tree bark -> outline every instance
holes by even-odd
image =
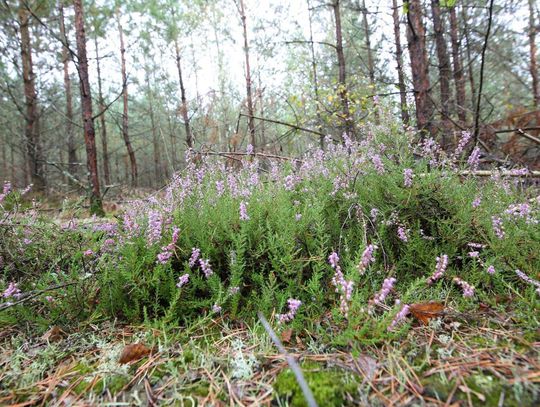
[[[38,102],[35,86],[35,75],[33,70],[32,53],[32,49],[29,26],[30,24],[29,13],[25,0],[20,0],[18,15],[20,29],[22,72],[23,76],[25,103],[25,122],[26,154],[30,175],[31,181],[36,191],[44,191],[46,187],[46,183],[44,175],[44,167],[40,137],[39,121]]]
[[[188,148],[193,148],[193,140],[190,125],[190,120],[188,112],[186,93],[183,80],[181,65],[181,59],[179,46],[177,37],[175,40],[175,46],[176,62],[179,80],[179,84],[181,95],[181,113],[184,123],[185,130],[186,134],[186,144]]]
[[[466,98],[465,85],[465,81],[461,56],[458,23],[456,12],[456,6],[450,7],[450,28],[452,49],[453,73],[456,91],[456,103],[458,119],[462,125],[465,125],[467,118],[465,102]]]
[[[245,58],[246,92],[248,116],[248,126],[250,137],[250,142],[255,152],[256,146],[256,138],[254,117],[254,112],[252,90],[252,86],[249,51],[249,46],[247,30],[247,21],[244,4],[244,0],[239,0],[239,9],[243,30],[244,50]]]
[[[422,19],[421,0],[405,0],[408,10],[407,16],[408,20],[407,29],[407,39],[408,41],[415,100],[417,125],[420,132],[433,134],[432,121],[434,109],[430,94],[430,89],[429,68],[426,49],[425,28]]]
[[[368,12],[365,4],[365,0],[362,0],[362,6],[363,24],[366,46],[367,56],[368,72],[370,84],[374,94],[376,92],[375,71],[373,54],[371,46],[370,30],[367,16]],[[378,124],[380,123],[379,107],[375,105],[374,113],[375,123]]]
[[[95,133],[92,109],[92,102],[90,85],[88,73],[88,64],[86,48],[86,36],[84,22],[84,14],[82,0],[73,0],[75,15],[75,22],[78,60],[78,71],[80,82],[81,107],[84,131],[84,135],[87,157],[87,164],[90,187],[90,213],[98,215],[104,215],[98,175],[97,158],[97,154],[95,142]]]
[[[316,110],[317,130],[322,133],[322,125],[321,108],[321,104],[319,96],[319,86],[318,81],[317,66],[313,36],[312,22],[311,7],[310,0],[307,0],[310,41],[311,64],[312,72],[313,88]],[[324,136],[320,136],[319,140],[320,148],[324,150]]]
[[[436,50],[438,61],[439,80],[440,90],[440,100],[442,120],[442,147],[446,146],[448,142],[448,138],[451,131],[452,125],[450,118],[451,113],[454,111],[450,86],[451,76],[451,70],[450,61],[447,49],[446,40],[444,36],[444,23],[442,19],[440,4],[439,0],[432,0],[431,6],[435,39]]]
[[[119,14],[117,15],[120,44],[122,83],[123,108],[122,121],[122,134],[129,158],[131,174],[131,179],[132,187],[137,187],[138,181],[138,171],[135,153],[132,146],[129,136],[128,125],[129,125],[128,96],[128,88],[126,67],[125,50],[123,31]]]
[[[467,64],[468,68],[468,74],[469,84],[471,92],[471,111],[475,112],[474,111],[476,99],[476,89],[474,76],[471,41],[469,28],[468,23],[469,18],[467,12],[466,7],[462,7],[462,16],[464,27],[464,34],[466,41]]]
[[[396,59],[398,79],[398,85],[400,94],[401,114],[402,121],[405,126],[409,126],[410,120],[407,104],[406,88],[403,69],[403,55],[401,41],[399,14],[397,0],[393,0],[393,15],[394,33],[396,52]]]
[[[102,150],[102,156],[103,176],[105,184],[109,185],[111,183],[110,174],[110,166],[108,148],[108,143],[106,122],[105,118],[106,108],[102,90],[101,68],[100,61],[98,40],[96,35],[94,38],[96,59],[98,89],[98,104],[101,113],[99,117],[100,123],[101,140]]]
[[[530,13],[529,18],[529,31],[528,35],[529,37],[530,59],[530,66],[529,66],[532,80],[533,102],[534,109],[538,109],[540,105],[540,90],[538,74],[537,56],[536,38],[537,26],[535,25],[534,10],[534,0],[529,0],[529,9]],[[540,21],[537,23],[540,24]]]
[[[350,114],[348,94],[346,79],[346,64],[343,46],[342,29],[340,9],[340,0],[336,0],[331,4],[333,11],[335,24],[336,38],[336,50],[338,65],[338,95],[339,95],[342,107],[342,113],[344,124],[344,130],[348,135],[350,137],[354,137],[354,132],[351,114]]]
[[[66,34],[63,2],[59,1],[59,15],[60,31],[62,42],[62,49],[63,77],[66,100],[66,131],[68,159],[68,169],[70,174],[75,175],[78,169],[78,161],[76,145],[74,137],[73,128],[74,117],[73,116],[73,106],[71,86],[71,80],[69,72],[69,63],[71,59],[68,47],[68,39]]]
[[[154,101],[150,84],[150,69],[148,66],[146,69],[146,81],[148,98],[149,106],[149,112],[151,128],[152,136],[153,154],[155,181],[160,184],[162,178],[161,175],[160,149],[155,122],[155,119],[153,105]]]

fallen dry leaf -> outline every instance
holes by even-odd
[[[52,342],[56,342],[61,340],[64,336],[65,332],[61,330],[62,329],[57,326],[52,326],[44,335],[43,333],[42,339],[46,341]]]
[[[150,354],[151,349],[144,345],[139,343],[132,344],[126,345],[119,359],[119,364],[126,364],[140,359]]]
[[[282,331],[281,335],[281,339],[283,343],[289,343],[291,339],[292,333],[292,329],[287,329],[283,331]]]
[[[425,325],[428,324],[430,319],[439,317],[443,315],[444,311],[444,304],[437,302],[430,302],[426,303],[411,304],[409,309],[411,314]]]

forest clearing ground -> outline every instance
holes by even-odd
[[[266,405],[302,405],[304,400],[283,356],[278,353],[260,324],[231,326],[224,318],[214,319],[204,318],[192,328],[100,325],[88,324],[72,332],[54,330],[42,336],[29,337],[15,328],[4,330],[1,335],[0,379],[0,405]],[[364,345],[351,341],[348,351],[337,350],[317,333],[303,332],[282,335],[288,350],[300,364],[316,398],[326,398],[331,405],[398,405],[469,406],[482,404],[490,406],[531,405],[538,401],[540,374],[539,342],[530,343],[522,338],[522,333],[512,325],[511,316],[498,315],[484,308],[473,317],[432,320],[428,325],[414,326],[403,341],[388,341],[372,345]],[[118,363],[120,354],[127,344],[142,343],[152,349],[150,355],[127,364]]]

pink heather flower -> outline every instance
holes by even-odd
[[[233,295],[237,294],[240,290],[241,289],[237,286],[233,286],[235,287],[231,287],[229,290],[231,294],[232,295]]]
[[[526,219],[527,223],[539,223],[531,216],[532,212],[530,205],[527,203],[523,203],[521,204],[512,204],[505,210],[505,214],[506,214],[515,218],[521,218]]]
[[[24,244],[27,245],[31,244],[32,242],[32,240],[27,238],[24,238],[23,241]]]
[[[486,270],[488,274],[494,274],[496,270],[495,269],[493,265],[491,265],[486,269],[488,270]]]
[[[405,228],[401,226],[399,226],[397,230],[397,234],[399,239],[404,242],[408,242],[408,237],[407,232]]]
[[[5,181],[3,187],[3,195],[8,195],[12,190],[12,186],[11,182],[7,181]]]
[[[85,257],[89,257],[95,254],[94,253],[91,249],[89,249],[85,251],[84,250],[83,254]]]
[[[463,293],[463,297],[468,298],[470,298],[474,296],[474,292],[475,288],[471,285],[465,281],[457,277],[454,277],[453,281],[459,286],[461,287]]]
[[[519,169],[513,169],[510,171],[510,175],[517,176],[525,176],[529,174],[530,173],[528,169],[526,168],[523,168]]]
[[[171,242],[173,245],[177,243],[179,237],[180,229],[178,227],[174,226],[173,225],[172,242]]]
[[[479,256],[479,252],[477,251],[472,251],[468,253],[468,256],[472,258],[478,258]]]
[[[384,165],[381,159],[380,155],[376,154],[372,154],[371,156],[371,160],[374,167],[378,174],[382,175],[385,171]]]
[[[519,278],[527,283],[536,287],[536,291],[540,296],[540,282],[536,280],[533,279],[517,268],[515,271],[516,274]]]
[[[46,296],[45,299],[48,303],[49,301],[49,303],[54,301],[53,297],[51,296]]]
[[[396,281],[398,281],[396,279],[392,277],[393,278],[388,278],[384,280],[381,290],[376,294],[373,300],[373,304],[374,302],[377,306],[383,303],[388,295],[392,290]]]
[[[225,190],[225,186],[223,181],[216,181],[215,183],[218,197],[222,196]]]
[[[123,226],[127,233],[129,237],[131,237],[135,235],[139,232],[140,228],[138,224],[136,223],[135,218],[135,214],[132,212],[127,211],[129,212],[124,213],[123,220]]]
[[[213,273],[213,271],[211,267],[210,262],[208,259],[201,259],[203,258],[199,259],[199,264],[206,278],[209,278]]]
[[[339,268],[339,257],[337,253],[336,252],[332,252],[328,259],[329,263],[330,264],[332,268],[337,269]]]
[[[179,288],[180,288],[186,284],[188,283],[190,275],[186,273],[178,278],[178,282],[176,286]]]
[[[470,140],[472,136],[470,132],[464,131],[463,130],[461,139],[460,139],[456,148],[454,152],[454,156],[459,156],[464,150],[464,149]]]
[[[173,253],[165,250],[157,255],[157,262],[161,264],[166,264],[171,257],[172,257]]]
[[[371,244],[366,247],[366,248],[362,254],[362,255],[358,269],[360,274],[364,274],[367,268],[370,264],[375,262],[374,253],[378,246]]]
[[[408,188],[412,187],[413,170],[409,168],[405,168],[403,172],[404,178],[404,185],[407,189]]]
[[[20,290],[17,285],[17,283],[11,282],[10,283],[3,293],[2,296],[4,298],[10,298],[8,297],[18,298],[22,295]]]
[[[480,149],[479,147],[475,147],[471,153],[469,157],[467,162],[471,170],[475,171],[478,169],[480,157]]]
[[[254,152],[254,148],[252,144],[248,144],[246,149],[246,153],[249,155],[252,155]]]
[[[505,237],[505,233],[504,228],[501,217],[492,216],[492,225],[493,231],[495,234],[499,239],[504,239]]]
[[[222,307],[216,304],[214,304],[212,308],[212,312],[216,313],[220,313],[222,311]]]
[[[285,181],[284,186],[285,190],[290,191],[294,190],[294,189],[296,185],[299,181],[299,177],[294,175],[287,175],[284,180]]]
[[[410,311],[410,307],[408,304],[404,304],[401,309],[396,315],[389,326],[387,327],[388,331],[392,331],[396,325],[397,325],[406,318]]]
[[[370,215],[373,222],[375,222],[378,216],[379,212],[380,211],[376,208],[372,208],[370,212]]]
[[[302,214],[299,214],[299,213],[295,215],[295,219],[296,221],[300,221],[302,218]]]
[[[33,184],[29,184],[27,187],[20,192],[22,197],[23,196],[24,196],[30,192],[33,186]]]
[[[151,245],[157,242],[161,239],[163,219],[161,213],[154,210],[150,210],[148,217],[148,225],[147,236],[148,244]]]
[[[286,302],[288,302],[288,306],[289,310],[286,314],[277,314],[277,316],[279,323],[283,323],[292,321],[294,318],[298,309],[302,303],[300,302],[302,301],[295,299],[291,298]]]
[[[339,265],[339,257],[336,252],[332,252],[328,259],[330,265],[336,271],[332,279],[332,284],[334,285],[336,293],[340,293],[340,310],[345,317],[348,317],[349,303],[352,297],[352,292],[354,284],[353,281],[348,281],[344,279],[344,276]]]
[[[191,256],[189,260],[189,264],[190,268],[193,268],[196,264],[199,259],[200,255],[200,251],[201,252],[199,248],[192,248],[192,252]]]
[[[240,220],[245,221],[249,220],[250,218],[248,214],[247,213],[247,206],[246,202],[242,201],[240,204],[239,211],[240,209]]]
[[[482,249],[486,247],[486,245],[478,243],[471,242],[466,245],[472,248],[481,249]]]
[[[448,264],[448,256],[445,254],[441,256],[436,258],[437,263],[436,264],[436,269],[434,273],[427,279],[427,284],[430,285],[432,284],[441,278],[445,272]]]
[[[472,203],[472,207],[474,208],[478,208],[481,204],[482,200],[481,196],[476,196]]]

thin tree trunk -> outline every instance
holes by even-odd
[[[465,82],[462,62],[461,60],[460,43],[459,39],[458,22],[456,12],[456,6],[450,7],[450,28],[452,48],[453,69],[453,73],[456,91],[456,95],[457,113],[459,121],[463,126],[467,120],[465,101],[466,97],[465,88]]]
[[[122,119],[122,134],[129,158],[131,173],[131,182],[133,187],[137,187],[138,181],[138,171],[135,153],[132,146],[129,136],[128,125],[129,125],[128,106],[128,88],[126,67],[125,50],[123,31],[119,15],[117,16],[118,22],[118,27],[120,39],[121,62],[122,78],[123,110]]]
[[[420,131],[433,134],[432,121],[434,109],[430,94],[429,68],[425,43],[425,28],[422,19],[421,0],[406,0],[404,3],[408,5],[408,11],[407,16],[408,20],[407,29],[407,37],[408,41],[415,100],[416,110],[417,126]]]
[[[399,14],[397,0],[393,0],[393,13],[394,33],[396,52],[396,57],[398,80],[398,85],[400,94],[401,112],[401,117],[404,125],[409,127],[410,119],[407,104],[407,95],[406,91],[405,78],[403,70],[403,55],[401,41]]]
[[[97,160],[97,152],[95,142],[95,133],[92,109],[92,104],[91,91],[88,73],[88,63],[86,49],[86,37],[84,23],[84,18],[82,0],[73,0],[75,15],[75,22],[78,60],[78,71],[80,82],[81,106],[84,130],[84,135],[87,157],[87,165],[89,177],[89,182],[91,186],[90,197],[90,213],[98,215],[104,215],[99,182]]]
[[[105,112],[106,108],[103,95],[102,88],[101,70],[100,61],[98,40],[97,35],[94,37],[96,60],[97,73],[98,91],[98,103],[101,114],[99,115],[102,151],[102,161],[104,181],[106,185],[111,185],[110,172],[110,168],[108,148],[107,127],[106,128]]]
[[[188,148],[193,148],[193,140],[190,125],[190,121],[188,111],[186,93],[183,80],[181,65],[181,59],[179,46],[177,37],[175,40],[175,46],[176,62],[178,74],[180,90],[181,94],[181,113],[184,123],[185,130],[186,134],[186,144]]]
[[[371,46],[370,30],[369,26],[369,22],[367,17],[368,13],[367,8],[365,4],[365,0],[362,0],[362,6],[363,24],[366,46],[367,56],[368,72],[370,83],[373,93],[376,93],[375,71],[373,54]],[[375,123],[378,124],[380,123],[379,107],[375,105],[374,113]]]
[[[253,101],[252,90],[252,85],[250,65],[249,50],[249,45],[247,31],[247,21],[244,4],[244,0],[239,0],[239,10],[243,28],[244,50],[245,57],[246,91],[247,102],[248,118],[248,127],[250,135],[250,143],[255,151],[256,145],[256,136],[255,129]]]
[[[62,58],[64,79],[64,87],[66,98],[66,132],[68,156],[68,169],[71,174],[76,174],[78,169],[78,160],[75,140],[73,130],[73,107],[71,85],[71,81],[69,71],[69,63],[71,59],[68,47],[68,39],[65,28],[65,20],[62,0],[59,4],[60,30],[61,38],[63,42],[62,47]]]
[[[29,13],[25,0],[20,0],[18,15],[20,28],[21,44],[21,59],[22,61],[25,103],[25,118],[26,156],[29,168],[31,181],[34,185],[34,190],[39,191],[43,191],[46,187],[46,183],[44,175],[44,168],[40,138],[38,102],[35,86],[35,77],[33,69],[32,54],[32,48],[30,36],[29,22]]]
[[[346,64],[343,47],[342,30],[340,8],[340,0],[335,0],[332,5],[335,23],[336,37],[336,51],[338,63],[338,92],[342,107],[342,114],[344,122],[344,129],[349,137],[354,137],[354,131],[349,106],[348,93],[346,79]]]
[[[431,6],[438,63],[440,94],[440,102],[442,118],[442,147],[446,146],[448,142],[448,138],[451,131],[452,125],[450,118],[451,113],[454,111],[450,86],[451,76],[451,70],[450,61],[447,49],[446,40],[444,36],[444,23],[442,19],[440,4],[439,0],[432,0]]]
[[[464,27],[464,33],[466,41],[467,64],[468,68],[468,75],[469,83],[471,91],[471,111],[474,111],[476,100],[476,89],[474,75],[472,55],[471,46],[470,32],[468,24],[468,20],[469,18],[466,9],[466,7],[462,7],[462,16]]]
[[[147,67],[146,78],[146,82],[148,95],[149,109],[150,122],[151,126],[152,137],[153,153],[154,169],[155,181],[160,184],[161,180],[161,174],[160,151],[159,144],[155,122],[153,106],[154,101],[150,84],[150,69],[151,68]]]
[[[317,130],[322,133],[322,128],[321,105],[319,95],[319,89],[315,51],[313,36],[312,23],[311,7],[310,0],[307,0],[309,25],[310,39],[311,65],[312,69],[313,90],[316,108]],[[321,149],[324,149],[324,136],[321,135],[319,140]]]
[[[530,62],[530,66],[529,66],[532,79],[533,103],[534,108],[538,109],[540,105],[540,90],[538,74],[538,69],[537,60],[536,53],[537,55],[536,38],[537,26],[535,25],[534,10],[534,0],[529,0],[529,9],[530,13],[529,18],[529,34]],[[540,21],[537,23],[540,24]]]

